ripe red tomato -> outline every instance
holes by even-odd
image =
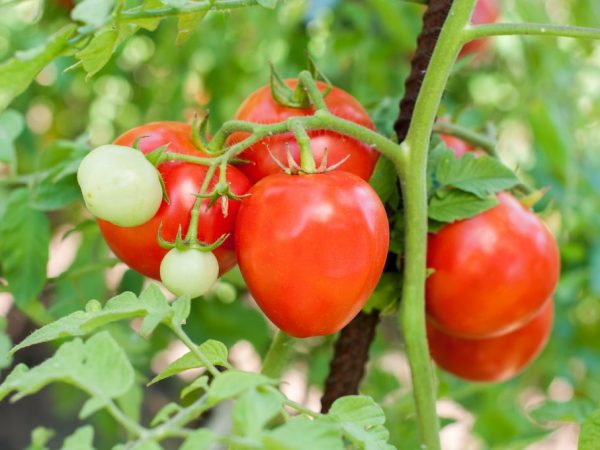
[[[500,15],[500,9],[496,0],[478,0],[475,6],[471,19],[471,23],[475,25],[498,22],[497,21]],[[459,57],[463,57],[469,55],[475,55],[482,56],[489,48],[490,43],[488,39],[484,38],[466,43],[460,51]]]
[[[131,268],[151,278],[160,279],[160,263],[168,250],[159,246],[157,240],[158,229],[162,222],[161,236],[165,239],[173,242],[181,225],[184,237],[189,225],[189,215],[207,171],[205,166],[176,162],[167,162],[160,165],[158,169],[163,178],[170,203],[163,202],[154,217],[144,224],[134,227],[120,227],[105,221],[98,219],[100,229],[108,245],[115,254]],[[132,129],[115,140],[115,144],[131,146],[137,137],[149,136],[139,141],[139,147],[145,154],[165,144],[169,144],[169,150],[173,152],[206,156],[199,152],[190,140],[190,125],[168,122],[157,122]],[[230,200],[226,218],[222,213],[220,200],[208,210],[204,209],[210,200],[206,199],[201,210],[197,237],[203,242],[212,243],[225,233],[233,234],[239,202]],[[218,260],[221,275],[236,264],[234,245],[234,237],[230,236],[225,242],[213,251]],[[227,171],[227,180],[231,184],[232,192],[242,196],[250,188],[250,183],[244,175],[234,167],[230,166]],[[215,185],[219,178],[215,175],[209,184],[209,189]]]
[[[337,332],[359,312],[376,286],[384,267],[389,241],[388,223],[384,207],[374,191],[366,182],[352,174],[334,171],[329,173],[297,176],[277,174],[266,177],[251,188],[250,195],[242,201],[236,227],[236,251],[241,272],[253,297],[269,319],[285,332],[297,337],[326,335]]]
[[[307,132],[311,138],[311,145],[317,166],[320,164],[324,151],[328,149],[327,165],[332,165],[351,155],[339,169],[352,173],[367,181],[371,175],[378,157],[378,152],[368,145],[342,135],[327,130],[316,130]],[[251,162],[240,166],[240,170],[244,172],[253,183],[268,175],[282,172],[270,154],[269,150],[280,161],[286,164],[287,158],[287,148],[299,164],[299,149],[295,138],[292,133],[285,133],[262,139],[243,152],[239,157]],[[315,108],[301,109],[286,107],[279,104],[272,98],[269,86],[264,86],[246,98],[235,115],[235,119],[259,123],[275,123],[294,116],[305,116],[314,114]],[[325,101],[331,113],[337,116],[374,130],[373,124],[364,108],[348,93],[335,87],[325,97]],[[229,137],[228,144],[234,144],[246,138],[248,133],[236,132]],[[285,81],[292,88],[298,84],[296,79]],[[320,91],[326,88],[326,84],[318,82]]]
[[[440,368],[457,376],[472,381],[487,382],[504,381],[518,374],[532,361],[537,357],[544,347],[551,332],[554,307],[552,299],[549,299],[543,307],[531,321],[519,328],[505,335],[486,339],[466,339],[445,334],[428,321],[427,330],[431,356]]]
[[[513,197],[505,192],[498,195],[499,205],[475,217],[447,225],[436,234],[429,235],[427,266],[435,271],[426,281],[426,304],[429,317],[445,333],[468,338],[483,338],[497,336],[512,331],[530,320],[552,294],[558,279],[560,262],[556,241],[542,221],[534,214],[525,208]]]

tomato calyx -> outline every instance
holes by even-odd
[[[178,229],[176,237],[174,241],[168,241],[162,237],[162,222],[159,226],[157,234],[157,241],[160,246],[166,249],[172,249],[174,248],[182,251],[192,249],[207,252],[211,252],[220,246],[229,238],[230,234],[228,233],[223,234],[212,243],[206,243],[199,240],[188,232],[185,238],[182,235],[181,225]]]
[[[273,64],[270,64],[270,82],[269,84],[272,98],[277,103],[282,106],[300,109],[306,109],[313,106],[321,110],[324,105],[323,98],[329,94],[333,88],[332,84],[326,76],[321,72],[310,58],[308,58],[308,69],[301,72],[298,78],[299,82],[294,89],[290,88],[283,78],[277,72]],[[319,79],[326,83],[326,88],[322,92],[317,89],[315,81]]]
[[[218,153],[213,150],[209,145],[210,140],[208,130],[208,125],[209,113],[207,112],[204,116],[200,117],[197,113],[194,117],[191,129],[191,139],[193,143],[199,150],[199,151],[204,152],[210,155],[214,155]]]

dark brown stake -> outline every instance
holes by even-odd
[[[347,395],[357,395],[360,383],[363,377],[371,343],[375,335],[375,330],[379,322],[379,311],[374,311],[369,314],[362,312],[342,330],[334,348],[334,355],[330,364],[330,371],[325,383],[324,393],[321,402],[321,412],[326,413],[337,398]],[[399,142],[405,139],[414,109],[415,103],[421,87],[426,71],[442,27],[452,5],[452,0],[431,0],[423,18],[423,28],[418,38],[416,51],[411,63],[411,72],[405,83],[405,94],[400,104],[400,111],[394,127]],[[388,260],[395,261],[397,255],[388,255]]]

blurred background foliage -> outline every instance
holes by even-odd
[[[213,129],[231,117],[245,96],[268,81],[269,61],[285,76],[293,76],[304,67],[306,50],[334,83],[350,92],[376,115],[381,131],[390,132],[419,29],[423,6],[414,3],[382,0],[284,0],[274,12],[258,7],[208,15],[184,44],[175,47],[176,21],[166,19],[155,33],[141,31],[122,45],[109,64],[91,80],[78,68],[64,72],[74,61],[66,56],[48,65],[0,118],[0,216],[13,189],[28,186],[34,208],[50,217],[53,235],[48,280],[38,301],[27,303],[25,315],[12,306],[8,294],[0,294],[0,345],[0,367],[10,364],[3,356],[10,343],[21,339],[34,327],[25,316],[40,324],[81,308],[91,298],[103,299],[124,289],[139,292],[145,280],[114,261],[82,206],[72,173],[56,186],[35,173],[56,169],[72,151],[109,142],[126,129],[154,120],[190,120],[196,112],[210,111]],[[508,383],[485,385],[466,383],[439,372],[441,411],[447,410],[443,433],[447,448],[519,449],[545,438],[536,448],[571,448],[576,427],[563,424],[578,423],[600,404],[600,152],[600,46],[571,39],[504,37],[495,39],[484,57],[459,61],[451,77],[440,114],[473,129],[497,133],[501,158],[517,170],[526,182],[549,190],[538,208],[560,242],[563,270],[555,299],[557,307],[554,330],[546,351],[525,373]],[[238,364],[250,369],[253,353],[264,354],[271,335],[266,321],[247,300],[239,274],[232,273],[206,299],[197,301],[186,329],[197,342],[211,337],[238,348]],[[408,373],[394,319],[386,318],[379,330],[363,391],[384,405],[394,445],[401,449],[418,448]],[[0,404],[0,442],[5,450],[25,448],[32,428],[43,425],[57,429],[57,439],[72,431],[83,397],[69,387],[57,386],[14,405]],[[70,0],[0,2],[0,61],[38,44],[68,20]],[[501,0],[502,20],[600,26],[600,3],[594,0]],[[138,371],[141,387],[171,348],[169,334],[158,332],[147,342],[125,325],[114,325],[110,331],[126,349]],[[293,370],[311,385],[298,395],[313,405],[328,371],[332,338],[302,341]],[[150,416],[177,393],[179,379],[153,385],[144,400],[139,389],[126,398],[131,414]],[[101,413],[94,415],[98,448],[107,448],[120,438],[111,419]],[[18,360],[39,361],[52,352],[49,347],[17,355]],[[572,441],[560,441],[563,431],[568,430]]]

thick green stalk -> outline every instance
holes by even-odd
[[[425,311],[424,288],[426,277],[426,249],[428,224],[427,213],[427,181],[426,176],[427,156],[432,129],[451,68],[461,47],[463,39],[463,31],[469,20],[475,0],[455,0],[441,32],[416,102],[406,140],[402,145],[402,156],[405,161],[405,165],[396,165],[401,179],[406,218],[406,240],[404,282],[400,315],[400,326],[403,333],[412,375],[414,395],[422,445],[426,450],[440,450],[439,425],[436,412],[436,389],[433,370],[428,350],[425,323]]]
[[[293,346],[295,339],[284,332],[278,329],[273,339],[270,347],[264,359],[261,373],[266,376],[273,378],[279,378],[293,352]]]

